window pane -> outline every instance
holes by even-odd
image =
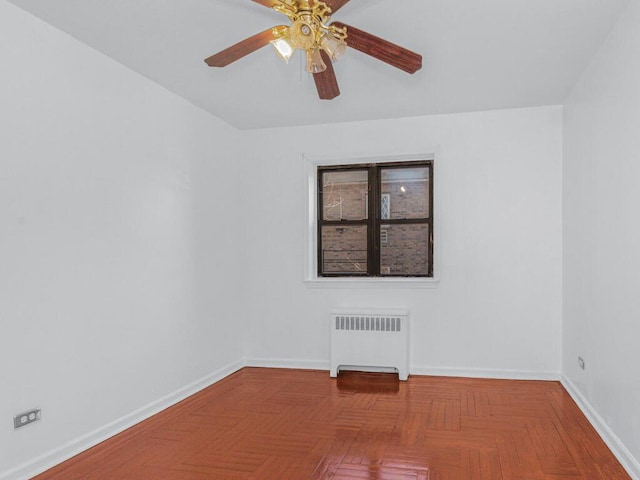
[[[429,217],[429,190],[430,186],[429,171],[428,167],[417,167],[413,168],[386,168],[381,171],[382,219],[413,219]],[[384,200],[387,194],[388,199]],[[390,212],[385,216],[386,211]]]
[[[381,225],[381,275],[427,275],[429,270],[428,265],[429,226],[425,224],[399,224],[394,225]]]
[[[368,192],[368,172],[365,170],[323,172],[322,177],[322,204],[323,220],[333,221],[346,220],[362,220],[367,218],[367,213],[366,196]]]
[[[324,226],[322,229],[322,250],[321,254],[322,268],[322,273],[329,274],[343,273],[346,274],[367,274],[367,226]]]

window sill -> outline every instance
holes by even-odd
[[[305,279],[304,282],[308,288],[316,288],[320,289],[327,288],[358,288],[373,289],[378,288],[423,289],[437,288],[440,281],[440,278],[383,278],[379,277],[373,278],[348,278],[332,277],[330,278],[317,278]]]

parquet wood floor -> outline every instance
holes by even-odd
[[[623,480],[630,479],[559,383],[464,379],[411,376],[407,383],[381,375],[348,373],[331,380],[327,372],[246,368],[192,397],[35,478],[39,480],[449,480]]]

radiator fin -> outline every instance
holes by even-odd
[[[364,331],[387,332],[402,332],[402,318],[400,317],[363,316],[335,316],[335,329],[342,331]]]

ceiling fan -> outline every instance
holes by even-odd
[[[328,23],[332,15],[350,0],[252,0],[287,16],[291,25],[278,25],[248,38],[206,59],[205,62],[212,67],[224,67],[271,43],[279,54],[287,63],[296,50],[305,51],[307,71],[313,75],[320,99],[330,100],[337,97],[340,93],[332,63],[338,60],[349,46],[412,75],[422,67],[422,56],[388,41],[340,22]]]

